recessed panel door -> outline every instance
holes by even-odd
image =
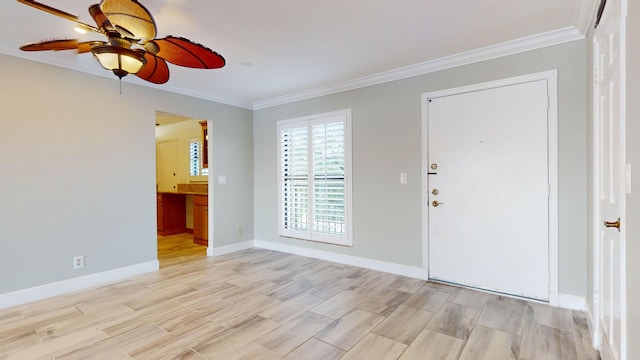
[[[624,228],[625,212],[625,164],[623,140],[625,135],[624,122],[624,69],[621,64],[624,45],[624,18],[622,2],[618,0],[608,0],[602,18],[595,32],[594,43],[597,70],[595,96],[596,108],[596,157],[598,209],[597,253],[599,257],[596,264],[600,283],[598,291],[600,295],[600,322],[607,345],[604,349],[605,358],[626,359],[625,348],[626,336],[623,322],[625,307],[625,232]]]

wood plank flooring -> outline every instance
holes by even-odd
[[[206,248],[192,244],[190,234],[159,237],[160,271],[92,289],[0,311],[0,359],[239,359],[370,360],[447,359],[478,360],[515,359],[526,360],[549,359],[588,360],[601,358],[592,348],[585,314],[491,294],[403,277],[375,271],[271,251],[253,249],[214,258],[204,257]]]
[[[207,247],[193,243],[193,235],[188,233],[183,233],[166,236],[162,236],[158,235],[158,249],[157,247],[158,258],[161,268],[185,262],[197,258],[206,256],[206,251]]]

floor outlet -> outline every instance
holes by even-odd
[[[73,258],[73,269],[79,269],[84,267],[84,256],[77,256]]]

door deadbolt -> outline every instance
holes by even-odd
[[[438,189],[434,189],[430,192],[434,195],[438,195],[439,194],[439,190]]]
[[[438,166],[436,163],[432,163],[434,164],[430,164],[432,165],[430,166],[432,170],[437,170]]]
[[[441,205],[445,203],[439,202],[436,200],[435,199],[432,203],[433,208],[434,207],[439,207],[437,206]]]

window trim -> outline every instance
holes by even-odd
[[[336,111],[277,121],[277,150],[278,222],[278,236],[345,246],[353,246],[352,185],[352,135],[351,108]],[[308,175],[310,200],[308,206],[308,231],[287,229],[283,228],[283,187],[281,134],[282,130],[301,127],[306,122],[309,139],[312,135],[312,124],[323,124],[332,123],[343,120],[345,129],[345,150],[345,169],[344,173],[345,189],[345,235],[334,235],[315,232],[313,224],[313,178],[311,162],[313,161],[311,141],[308,145],[308,158],[310,163]],[[337,121],[337,117],[342,118]]]

